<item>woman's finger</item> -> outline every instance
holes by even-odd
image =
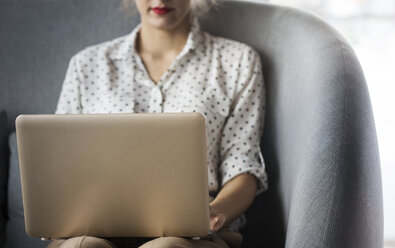
[[[226,220],[226,216],[223,214],[218,214],[214,219],[213,231],[216,231],[214,232],[221,230]]]

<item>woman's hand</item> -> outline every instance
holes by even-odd
[[[226,221],[226,215],[222,213],[221,213],[214,207],[210,205],[209,207],[210,211],[210,231],[215,232],[217,232],[222,229],[224,224]]]
[[[256,177],[250,174],[240,174],[226,183],[215,198],[210,204],[210,230],[216,232],[222,229],[223,227],[228,225],[245,211],[252,203],[257,190]]]

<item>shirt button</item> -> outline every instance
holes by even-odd
[[[161,89],[160,86],[155,86],[153,90],[155,95],[162,95]]]
[[[157,85],[153,87],[151,94],[151,100],[150,100],[152,107],[158,111],[156,112],[162,112],[162,103],[163,99],[161,90],[159,86]]]

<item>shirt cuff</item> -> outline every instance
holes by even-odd
[[[257,189],[256,196],[268,189],[268,183],[267,174],[265,170],[265,165],[261,150],[258,145],[258,149],[253,157],[246,155],[242,157],[239,155],[237,159],[234,156],[233,158],[224,160],[221,166],[221,171],[222,181],[221,183],[222,187],[229,181],[237,176],[241,174],[250,174],[255,176],[257,183]]]

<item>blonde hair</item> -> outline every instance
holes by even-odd
[[[191,0],[191,12],[192,16],[201,16],[205,14],[209,11],[212,6],[217,5],[217,1],[215,0]],[[136,10],[135,5],[135,1],[133,0],[122,0],[122,2],[123,10],[128,17],[129,17],[134,14]]]
[[[191,0],[191,10],[192,16],[200,16],[205,14],[209,11],[211,7],[217,4],[217,1],[215,0]]]

